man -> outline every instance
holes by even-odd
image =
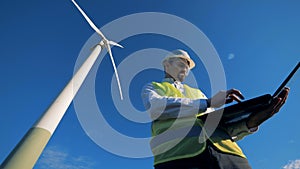
[[[168,55],[163,61],[165,73],[165,77],[162,82],[153,82],[149,84],[143,89],[142,96],[145,107],[148,111],[152,119],[152,139],[150,143],[151,148],[154,155],[154,167],[157,169],[250,169],[247,159],[240,148],[235,141],[242,139],[245,136],[257,131],[259,125],[277,112],[286,101],[289,89],[285,88],[278,96],[272,100],[269,107],[249,117],[245,120],[241,121],[225,126],[219,124],[211,136],[208,135],[204,126],[204,119],[200,117],[202,113],[212,108],[217,108],[227,103],[240,100],[244,98],[240,91],[235,89],[231,89],[226,91],[221,91],[209,99],[198,89],[192,88],[187,85],[182,83],[190,70],[196,65],[187,52],[180,50],[175,50]]]

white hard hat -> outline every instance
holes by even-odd
[[[185,51],[180,49],[177,49],[169,53],[163,61],[163,63],[171,58],[182,58],[187,60],[189,64],[189,68],[191,69],[195,67],[195,62],[190,58],[189,54]]]

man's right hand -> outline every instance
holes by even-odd
[[[234,101],[241,102],[241,99],[244,99],[244,97],[239,90],[235,89],[229,89],[231,90],[223,91],[223,90],[219,92],[215,95],[212,98],[208,99],[209,104],[210,102],[210,107],[215,108],[221,107],[222,105],[233,102]]]

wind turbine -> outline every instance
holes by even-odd
[[[100,30],[96,27],[74,0],[72,1],[94,30],[102,37],[102,41],[94,47],[90,55],[81,66],[58,96],[32,127],[28,130],[26,134],[10,153],[0,166],[1,169],[32,169],[53,134],[68,108],[88,74],[98,57],[102,49],[103,48],[107,48],[109,54],[115,71],[120,93],[121,100],[123,98],[121,88],[117,71],[114,60],[112,54],[110,45],[121,47],[122,46],[112,41],[107,40]]]
[[[117,70],[112,53],[110,45],[117,46],[122,48],[124,47],[115,42],[111,41],[109,41],[97,27],[90,19],[86,14],[75,1],[76,0],[72,0],[73,3],[84,17],[91,27],[99,34],[102,39],[99,44],[100,44],[101,47],[107,48],[112,64],[115,72],[118,85],[120,96],[122,101],[123,99],[123,98],[121,86]]]

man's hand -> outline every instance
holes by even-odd
[[[215,95],[212,98],[208,99],[209,104],[210,102],[210,107],[215,108],[221,107],[222,105],[233,102],[234,101],[241,102],[241,99],[244,99],[244,97],[239,90],[235,89],[231,89],[226,91],[221,91],[219,92]]]
[[[246,124],[249,129],[252,128],[257,127],[266,120],[273,116],[273,115],[277,113],[284,104],[288,96],[289,90],[289,88],[285,87],[278,95],[277,97],[273,98],[270,104],[266,109],[255,112],[251,114],[248,118],[246,122]]]

